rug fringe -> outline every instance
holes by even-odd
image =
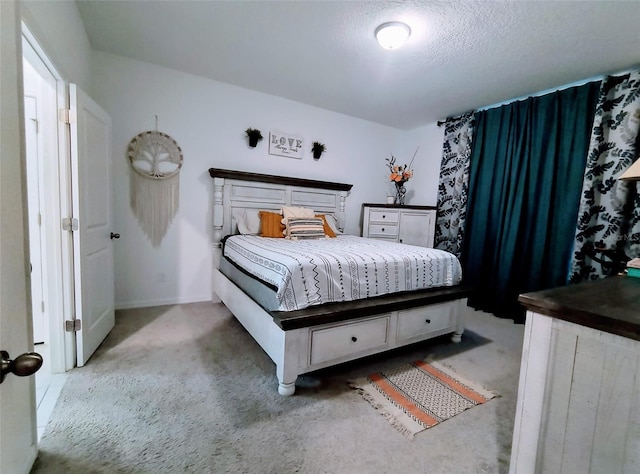
[[[415,434],[400,422],[368,393],[360,386],[353,382],[349,381],[347,383],[350,388],[355,391],[376,410],[379,414],[383,416],[388,423],[410,441],[414,441]]]

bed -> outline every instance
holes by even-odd
[[[336,298],[340,301],[327,300],[325,293],[341,293],[335,283],[325,292],[318,291],[317,267],[306,286],[299,283],[306,278],[295,276],[294,271],[276,272],[257,278],[256,272],[245,268],[231,256],[225,257],[222,252],[248,255],[253,260],[264,243],[270,240],[302,248],[301,253],[292,257],[297,263],[313,241],[302,239],[297,242],[242,235],[237,237],[239,216],[259,211],[279,213],[283,207],[311,209],[333,224],[338,236],[333,239],[317,239],[326,245],[352,249],[354,245],[364,248],[355,236],[339,235],[344,228],[346,201],[351,185],[346,184],[267,175],[211,168],[208,172],[213,179],[213,230],[214,250],[213,291],[275,363],[279,393],[285,396],[294,395],[296,377],[309,372],[446,334],[452,334],[452,342],[460,342],[464,327],[463,310],[471,289],[458,284],[459,276],[449,263],[440,263],[439,275],[445,280],[444,286],[421,288],[430,284],[419,281],[428,272],[419,261],[416,268],[405,268],[386,257],[384,266],[369,264],[369,272],[384,272],[397,276],[373,277],[368,281],[356,282],[345,290],[341,283],[342,295]],[[427,249],[413,247],[412,258],[405,258],[407,265],[424,253],[430,260],[440,250],[428,254]],[[381,253],[388,242],[370,241],[371,253]],[[287,273],[286,281],[299,288],[278,289],[278,277]],[[294,299],[281,296],[288,291],[296,295]],[[355,266],[353,254],[347,266]],[[309,294],[309,299],[302,302],[302,294]],[[362,250],[359,260],[366,259]],[[276,247],[271,251],[283,253]]]

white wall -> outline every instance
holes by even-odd
[[[58,73],[68,82],[74,82],[89,94],[92,92],[90,88],[91,82],[90,72],[91,54],[91,48],[75,2],[67,0],[49,0],[45,1],[21,0],[21,17],[42,48],[46,51],[49,58],[55,66]]]
[[[414,171],[414,177],[406,184],[408,200],[405,204],[414,204],[435,206],[437,202],[437,191],[439,179],[440,164],[442,156],[442,147],[444,136],[444,126],[439,127],[434,123],[403,133],[398,133],[402,140],[396,147],[405,159],[397,161],[410,161],[418,147],[418,151],[412,167]]]
[[[211,222],[212,182],[207,170],[212,167],[340,182],[354,184],[347,205],[347,233],[360,234],[361,202],[383,202],[390,187],[384,159],[394,152],[401,162],[404,154],[410,156],[419,144],[420,153],[415,163],[416,177],[410,184],[409,203],[434,204],[437,184],[437,168],[430,170],[442,144],[436,125],[414,132],[406,132],[261,93],[101,52],[94,52],[94,99],[109,112],[113,120],[114,180],[114,231],[122,235],[115,245],[116,306],[120,308],[206,300],[211,298],[211,269],[212,265]],[[172,136],[183,149],[184,162],[180,177],[180,209],[161,245],[155,249],[142,232],[129,207],[129,182],[131,170],[126,155],[128,143],[137,133],[154,129],[157,114],[159,130]],[[305,141],[305,154],[302,160],[270,155],[266,138],[254,150],[248,146],[244,133],[247,127],[259,128],[266,137],[271,129],[301,136]],[[313,160],[309,147],[314,139],[325,143],[328,149],[319,161]],[[435,136],[439,143],[430,143]]]
[[[442,136],[435,124],[408,132],[387,127],[272,96],[91,50],[75,3],[67,0],[33,1],[21,1],[23,18],[65,80],[76,83],[108,111],[113,120],[114,180],[114,231],[123,235],[115,244],[116,307],[129,307],[206,300],[211,299],[211,216],[212,184],[207,172],[208,168],[215,167],[349,183],[354,185],[347,204],[347,232],[360,233],[361,202],[383,202],[393,188],[389,182],[384,160],[393,153],[401,163],[409,162],[417,146],[421,148],[414,163],[415,176],[408,184],[408,204],[435,205]],[[126,157],[127,144],[137,133],[155,128],[155,114],[159,121],[159,130],[172,135],[182,148],[185,160],[181,178],[180,210],[160,247],[154,249],[141,231],[129,207],[129,167]],[[266,138],[256,149],[248,148],[243,131],[249,126],[261,129],[266,137],[271,129],[299,135],[305,140],[305,157],[300,160],[269,155]],[[328,149],[318,162],[312,159],[309,149],[313,139],[325,143]]]

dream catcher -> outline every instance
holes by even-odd
[[[134,137],[129,144],[128,155],[132,167],[134,171],[131,175],[130,200],[131,207],[141,226],[143,231],[149,238],[154,246],[158,246],[164,237],[172,220],[177,212],[179,205],[179,173],[182,166],[183,158],[181,149],[171,137],[156,130],[143,132]]]

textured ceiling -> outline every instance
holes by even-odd
[[[640,65],[640,1],[327,1],[201,1],[76,0],[93,48],[251,89],[402,129],[411,129],[453,115],[604,74],[622,71]],[[399,19],[409,24],[413,34],[404,48],[391,52],[378,47],[373,32],[380,23]]]

